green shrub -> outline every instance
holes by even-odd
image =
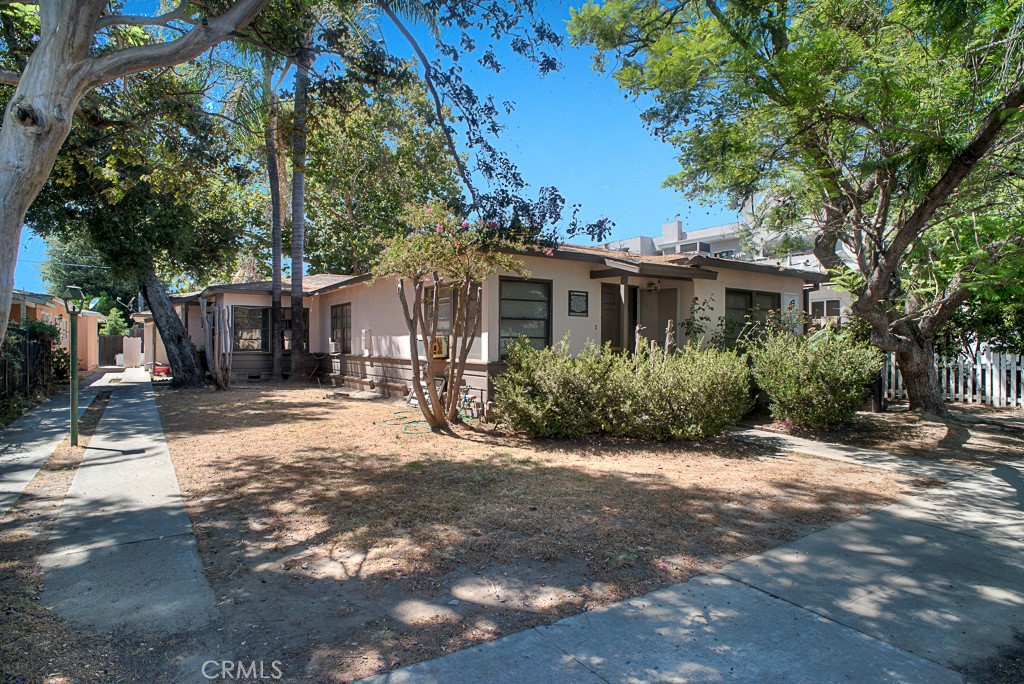
[[[796,425],[811,428],[826,428],[840,424],[852,417],[864,400],[868,385],[880,370],[882,361],[880,353],[866,343],[856,341],[848,335],[829,326],[810,335],[795,335],[780,327],[773,327],[763,333],[751,347],[752,369],[755,382],[768,394],[772,416],[778,420],[786,420]]]
[[[751,407],[750,376],[745,357],[734,352],[715,348],[702,349],[691,343],[667,355],[661,350],[642,347],[637,353],[617,356],[608,383],[611,392],[603,418],[602,429],[610,435],[655,440],[680,439],[696,439],[719,433],[739,420]]]
[[[525,432],[535,437],[567,439],[578,438],[594,432],[603,400],[608,394],[607,384],[612,356],[591,341],[578,356],[570,355],[567,338],[553,347],[538,350],[529,345],[525,339],[519,339],[507,347],[507,370],[495,379],[495,410],[499,418],[516,430]]]
[[[567,339],[553,347],[537,351],[521,340],[508,347],[507,371],[495,379],[495,411],[498,418],[514,429],[535,437],[571,439],[598,433],[651,440],[694,439],[714,434],[737,422],[750,407],[749,374],[745,359],[733,352],[687,346],[669,355],[644,347],[636,354],[615,353],[607,346],[602,349],[591,342],[576,357],[570,354]]]

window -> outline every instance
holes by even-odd
[[[340,353],[348,354],[352,354],[352,340],[351,319],[352,311],[351,302],[338,305],[331,306],[331,341],[339,344]]]
[[[499,323],[499,349],[503,355],[508,344],[522,335],[528,338],[531,345],[539,349],[551,344],[551,283],[547,281],[500,279]]]
[[[235,351],[246,352],[269,352],[270,332],[270,309],[266,307],[249,307],[235,306],[232,311],[233,327],[233,347]]]
[[[726,335],[734,341],[749,323],[761,325],[767,322],[769,310],[779,310],[781,306],[781,293],[776,293],[726,289],[726,302],[725,313]]]
[[[446,337],[450,334],[452,321],[451,291],[451,287],[443,287],[438,296],[438,315],[437,336],[442,337]],[[427,287],[424,293],[424,301],[426,302],[425,313],[426,318],[425,323],[428,328],[433,315],[433,287]]]
[[[816,321],[827,320],[834,320],[840,318],[841,305],[839,300],[823,300],[811,302],[811,318]]]
[[[714,253],[713,257],[720,258],[731,259],[734,257],[735,251],[730,249],[731,250],[727,250],[721,251]]]
[[[291,350],[292,312],[291,308],[286,308],[282,310],[282,334],[283,350]],[[306,338],[303,350],[308,352],[309,334],[309,308],[303,308],[303,317],[305,325]]]

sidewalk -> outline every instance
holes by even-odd
[[[450,682],[789,682],[963,682],[963,676],[952,669],[990,655],[1024,625],[1024,463],[981,470],[942,466],[945,477],[959,476],[959,481],[909,497],[903,501],[724,567],[721,571],[639,597],[363,681],[379,684]],[[918,461],[872,452],[854,454],[834,444],[833,456],[901,470],[914,468]]]
[[[215,612],[212,592],[204,577],[189,519],[184,508],[148,375],[139,369],[128,369],[117,385],[90,443],[54,526],[49,550],[41,560],[45,575],[44,603],[54,606],[63,619],[109,631],[120,629],[163,636],[207,625]]]
[[[6,513],[63,439],[68,436],[70,428],[69,393],[65,391],[51,397],[0,431],[0,516]],[[83,414],[100,389],[105,389],[110,379],[119,374],[107,373],[87,387],[79,388],[79,416]]]

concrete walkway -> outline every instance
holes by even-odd
[[[827,443],[800,437],[758,429],[741,428],[730,432],[731,436],[752,443],[758,444],[777,451],[800,453],[828,459],[891,470],[918,477],[927,477],[947,481],[959,479],[976,473],[976,468],[954,463],[946,463],[910,456],[899,456],[880,451],[839,444]]]
[[[952,669],[988,656],[1012,640],[1014,629],[1024,629],[1024,465],[1016,464],[980,471],[944,470],[946,477],[959,476],[957,482],[912,496],[899,503],[726,566],[720,571],[634,599],[369,679],[372,683],[493,682],[866,682],[963,682],[963,676]],[[902,458],[865,454],[878,467],[902,469],[915,465]],[[834,455],[853,458],[836,446]]]
[[[214,613],[213,593],[204,577],[189,519],[184,508],[148,375],[139,369],[128,369],[116,387],[63,504],[47,553],[41,560],[45,575],[44,603],[53,606],[64,619],[110,632],[115,629],[164,635],[192,629],[208,624]]]
[[[6,513],[23,492],[38,471],[68,434],[70,429],[69,410],[69,392],[65,391],[48,399],[22,417],[14,421],[0,431],[0,516]],[[101,378],[79,391],[79,416],[83,414],[100,390],[106,388],[112,378],[119,377],[119,373],[106,373]]]

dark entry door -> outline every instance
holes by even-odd
[[[619,286],[611,284],[602,284],[601,293],[601,345],[610,342],[613,348],[622,349],[622,325],[621,306]]]
[[[119,336],[98,336],[98,364],[101,366],[114,366],[116,362],[116,355],[122,353],[123,349],[123,337]]]

